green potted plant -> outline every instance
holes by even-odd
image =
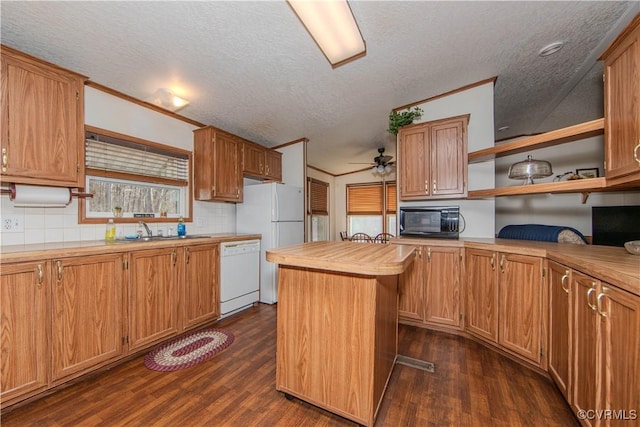
[[[122,217],[122,207],[120,206],[114,206],[113,210],[114,212],[114,216],[117,217]]]
[[[392,111],[389,115],[389,123],[388,132],[394,135],[397,135],[399,127],[407,125],[413,123],[414,120],[422,117],[423,111],[420,107],[415,107],[406,111],[400,112]]]

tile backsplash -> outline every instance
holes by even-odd
[[[78,224],[78,200],[74,198],[68,206],[63,208],[22,208],[14,207],[8,196],[1,196],[0,201],[0,246],[57,242],[104,240],[107,219],[103,224]],[[193,221],[186,224],[188,234],[224,233],[232,233],[236,231],[235,215],[235,205],[230,203],[204,202],[193,201]],[[116,232],[118,236],[135,235],[138,228],[137,224],[116,224]],[[166,235],[168,227],[172,227],[175,235],[177,223],[149,223],[149,227],[155,236],[161,229]],[[4,220],[16,220],[20,225],[18,231],[8,230]]]

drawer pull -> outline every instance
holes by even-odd
[[[597,305],[597,311],[599,315],[603,317],[607,317],[609,316],[608,313],[604,312],[602,309],[602,298],[606,296],[604,293],[600,293],[597,297],[596,299]]]
[[[501,273],[504,273],[505,271],[505,266],[504,268],[505,260],[505,256],[504,253],[501,257],[500,263],[500,267]]]
[[[186,264],[189,264],[190,260],[190,251],[188,247],[186,249],[185,247],[186,257]]]
[[[44,276],[44,274],[42,264],[38,264],[37,267],[37,276],[38,274],[37,287],[39,289],[43,288],[42,287]]]
[[[8,159],[7,150],[6,148],[2,148],[2,171],[5,172],[7,171],[8,163]]]
[[[491,257],[490,263],[492,271],[495,271],[495,259],[496,255],[494,252]]]
[[[569,271],[567,270],[561,279],[561,286],[564,292],[568,294],[569,293],[569,289],[565,287],[566,280],[567,280],[569,275]]]
[[[640,165],[640,159],[638,155],[638,151],[640,148],[640,139],[639,142],[634,148],[633,155],[636,162]]]
[[[597,309],[596,305],[591,303],[591,296],[594,292],[595,294],[595,288],[592,288],[587,291],[587,304],[593,311],[597,311]]]
[[[429,246],[427,253],[428,262],[432,261],[431,260],[431,249]]]
[[[58,285],[61,285],[62,284],[63,276],[63,265],[61,260],[57,260],[59,261],[56,261],[57,271],[57,279]]]

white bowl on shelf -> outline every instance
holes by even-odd
[[[640,240],[636,240],[634,241],[630,241],[625,243],[624,246],[627,251],[631,254],[636,255],[640,255]]]

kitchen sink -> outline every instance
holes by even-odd
[[[152,242],[161,241],[184,240],[202,239],[211,237],[207,235],[186,235],[184,236],[144,236],[140,238],[136,239],[119,239],[114,242],[119,243]]]

